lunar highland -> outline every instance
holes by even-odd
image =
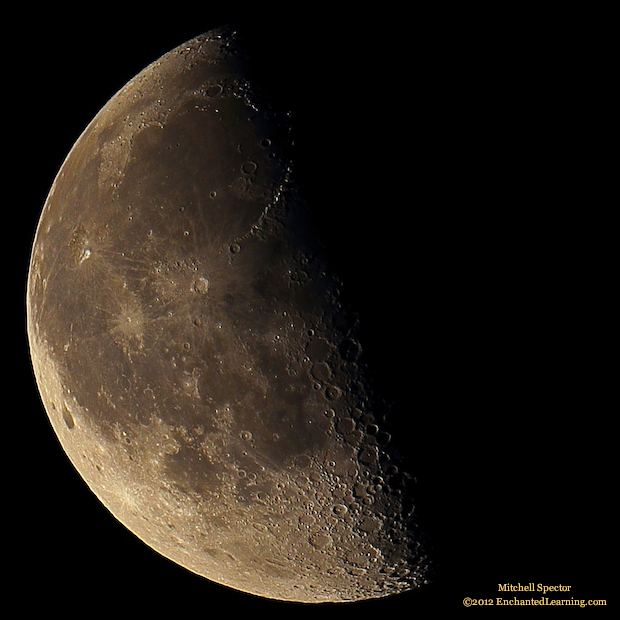
[[[118,520],[153,549],[185,568],[218,583],[259,596],[301,602],[350,601],[387,596],[424,585],[429,562],[418,523],[408,474],[404,473],[382,421],[381,400],[374,394],[355,315],[340,298],[343,284],[330,267],[304,201],[294,182],[288,118],[273,107],[246,75],[244,53],[235,33],[224,29],[201,35],[164,55],[129,82],[99,112],[71,149],[50,191],[38,227],[32,253],[27,292],[27,325],[33,366],[45,409],[64,451],[92,491]]]

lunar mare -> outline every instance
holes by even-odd
[[[303,602],[344,601],[380,597],[414,588],[426,582],[427,560],[412,504],[407,475],[401,472],[380,419],[363,358],[356,317],[340,302],[340,282],[329,268],[307,218],[305,205],[292,180],[288,119],[277,114],[247,78],[236,34],[222,30],[204,34],[169,52],[134,78],[103,107],[75,144],[53,184],[43,210],[33,247],[27,292],[28,330],[34,372],[48,416],[65,452],[93,492],[118,520],[156,551],[184,567],[211,580],[259,596]]]

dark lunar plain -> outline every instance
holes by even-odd
[[[464,598],[496,599],[499,583],[565,584],[578,599],[615,599],[605,565],[617,536],[610,526],[612,453],[606,448],[614,406],[603,393],[610,384],[606,319],[613,289],[603,272],[611,257],[604,204],[593,194],[598,183],[590,167],[600,145],[595,106],[606,99],[607,79],[595,60],[607,52],[597,26],[578,16],[432,15],[372,12],[335,16],[313,7],[265,17],[258,6],[246,12],[191,10],[191,16],[144,16],[111,22],[70,16],[15,16],[16,41],[9,46],[9,82],[17,94],[5,114],[5,148],[13,152],[6,200],[12,204],[5,248],[12,283],[9,340],[8,407],[5,531],[10,566],[8,593],[26,584],[25,609],[37,598],[49,609],[78,615],[85,605],[113,614],[261,613],[340,616],[351,611],[363,617],[404,613],[413,618],[437,611],[461,612]],[[34,231],[49,189],[70,148],[94,115],[126,82],[159,56],[194,36],[224,24],[234,24],[245,37],[265,89],[283,110],[292,110],[295,179],[315,211],[350,303],[360,314],[364,358],[374,371],[379,390],[393,402],[392,434],[418,483],[416,505],[434,547],[435,583],[422,589],[383,599],[315,606],[263,599],[218,586],[162,558],[123,527],[91,493],[63,453],[43,410],[30,364],[25,329],[25,284]]]

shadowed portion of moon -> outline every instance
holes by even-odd
[[[340,301],[341,282],[328,265],[292,178],[288,118],[277,113],[248,79],[235,33],[222,30],[199,36],[165,55],[129,82],[97,115],[71,150],[52,187],[37,230],[28,283],[28,332],[36,377],[52,426],[71,461],[98,498],[124,525],[155,550],[193,572],[236,589],[266,597],[305,602],[342,601],[382,597],[424,584],[428,564],[414,510],[408,476],[401,471],[365,367],[356,316]]]

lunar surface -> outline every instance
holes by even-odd
[[[74,145],[51,188],[35,236],[27,292],[28,332],[34,370],[45,408],[63,449],[92,491],[118,520],[154,550],[189,570],[226,586],[264,597],[302,602],[347,601],[381,597],[418,587],[426,582],[428,562],[409,484],[385,430],[364,358],[357,318],[341,300],[342,284],[327,262],[292,174],[289,119],[275,110],[246,73],[244,55],[235,32],[220,29],[198,37],[164,55],[129,82],[101,110]]]

